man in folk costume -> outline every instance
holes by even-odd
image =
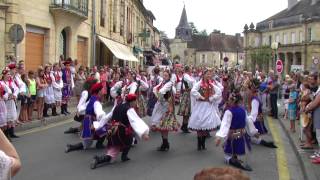
[[[97,81],[95,78],[91,77],[85,81],[85,82],[83,86],[83,91],[82,91],[80,99],[77,106],[77,113],[74,119],[76,121],[80,123],[82,123],[82,121],[84,118],[86,112],[85,112],[88,100],[89,100],[91,96],[90,89],[93,85],[97,83]],[[63,133],[68,134],[73,134],[78,133],[80,128],[78,127],[71,127]]]
[[[50,75],[50,76],[52,83],[53,90],[54,94],[55,104],[55,113],[56,111],[56,107],[60,107],[61,106],[62,96],[62,90],[63,86],[62,73],[58,64],[57,63],[53,65],[53,70]]]
[[[2,72],[2,76],[3,76],[2,80],[0,82],[0,128],[4,133],[9,140],[11,140],[8,128],[7,114],[7,110],[6,101],[8,101],[10,96],[12,93],[10,88],[5,84],[4,80],[4,76],[5,76],[9,73],[8,70],[4,69]]]
[[[258,131],[255,127],[252,121],[247,118],[246,111],[241,105],[242,97],[237,89],[233,91],[230,95],[229,100],[230,107],[225,111],[219,131],[216,134],[216,144],[218,147],[223,139],[224,143],[225,162],[235,167],[248,171],[252,171],[252,168],[248,164],[248,157],[251,150],[250,136],[254,136],[258,137]],[[246,157],[245,162],[239,159],[241,155]]]
[[[218,113],[213,106],[215,105],[215,101],[217,101],[221,98],[222,94],[220,88],[214,84],[211,80],[212,76],[212,69],[207,69],[209,70],[204,71],[202,79],[194,85],[191,91],[191,96],[195,99],[191,114],[189,123],[188,128],[192,130],[197,132],[198,144],[197,143],[198,151],[207,149],[205,143],[207,137],[209,136],[209,132],[215,129],[220,125],[221,121]]]
[[[154,87],[155,87],[160,84],[163,80],[163,79],[160,75],[160,69],[159,67],[155,67],[153,70],[153,76],[151,76],[149,83],[148,101],[147,106],[147,114],[148,116],[152,116],[153,111],[154,107],[157,102],[157,98],[153,92]]]
[[[120,152],[122,152],[121,159],[124,163],[129,160],[128,156],[133,140],[134,134],[136,134],[141,138],[145,140],[149,140],[149,128],[145,122],[139,117],[134,108],[136,105],[137,96],[134,94],[128,94],[126,97],[125,102],[118,105],[110,112],[111,116],[108,115],[110,127],[109,129],[108,146],[107,144],[106,154],[99,156],[95,156],[93,161],[91,164],[91,168],[94,169],[99,165],[110,162],[117,157]],[[104,121],[100,121],[96,123],[95,128],[97,130],[104,126],[108,121],[106,118]]]
[[[250,112],[249,119],[253,121],[254,124],[260,135],[265,135],[266,133],[267,135],[268,131],[265,125],[264,120],[263,109],[263,104],[261,100],[258,96],[258,90],[260,86],[260,81],[257,79],[253,79],[250,87],[251,93],[250,98],[251,96],[251,108]],[[252,137],[252,141],[256,144],[258,144],[262,145],[266,147],[273,148],[277,148],[277,146],[275,146],[273,142],[268,142],[262,139],[261,136],[258,137],[260,138],[254,137]]]
[[[91,95],[89,101],[88,101],[85,106],[84,103],[85,95],[81,103],[79,109],[78,108],[79,113],[83,112],[84,107],[85,107],[85,113],[84,117],[82,121],[82,127],[80,135],[82,140],[82,142],[75,144],[68,144],[65,151],[67,153],[73,151],[86,149],[90,148],[94,140],[97,140],[96,144],[96,148],[99,149],[104,148],[103,143],[107,134],[107,124],[103,124],[106,125],[99,130],[100,131],[95,131],[93,127],[94,122],[105,121],[106,118],[108,118],[102,107],[100,100],[102,96],[101,91],[103,87],[102,83],[97,83],[91,86],[90,93]]]
[[[8,132],[10,137],[12,138],[16,138],[19,136],[16,136],[14,132],[14,128],[16,124],[18,119],[18,115],[16,103],[19,93],[19,88],[14,78],[14,76],[16,73],[16,66],[15,64],[11,64],[7,67],[10,69],[10,73],[8,73],[4,74],[3,79],[4,83],[10,88],[11,92],[7,101],[6,100],[7,114]]]
[[[74,83],[72,73],[70,67],[71,61],[69,60],[70,61],[65,61],[64,64],[65,67],[64,68],[62,71],[62,78],[63,82],[62,97],[61,114],[65,114],[66,115],[70,114],[70,112],[68,112],[68,103],[70,99],[72,94],[72,90],[74,86]]]
[[[183,75],[182,80],[180,91],[182,94],[182,96],[179,108],[178,113],[179,116],[183,116],[183,123],[181,127],[181,130],[185,133],[190,133],[188,130],[188,124],[189,118],[191,114],[191,99],[190,92],[192,88],[195,81],[191,75],[191,70],[189,66],[185,66]]]
[[[43,115],[44,117],[48,117],[48,109],[51,108],[52,110],[52,116],[56,116],[58,115],[56,111],[55,101],[53,85],[51,75],[51,64],[50,66],[49,64],[45,66],[45,71],[44,76],[48,85],[45,90],[44,103]]]

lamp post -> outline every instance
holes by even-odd
[[[274,49],[274,62],[273,63],[275,73],[276,71],[276,67],[277,55],[277,51],[279,47],[279,42],[275,42],[273,43],[272,43],[271,47],[273,51]]]
[[[235,65],[239,66],[239,59],[238,61],[239,54],[238,56],[239,52],[239,47],[237,45],[237,64]]]

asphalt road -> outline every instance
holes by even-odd
[[[72,152],[67,154],[63,152],[67,143],[79,142],[79,137],[76,135],[69,135],[63,134],[64,130],[77,124],[73,122],[58,125],[47,129],[36,129],[27,133],[13,142],[22,160],[22,169],[15,179],[20,180],[86,180],[90,179],[101,180],[109,179],[114,180],[191,180],[196,172],[204,168],[226,166],[224,162],[222,147],[215,147],[214,142],[214,138],[210,138],[207,142],[207,150],[199,152],[196,147],[196,133],[184,134],[179,132],[170,134],[169,140],[171,147],[170,152],[157,152],[156,149],[160,144],[161,138],[158,133],[151,133],[151,138],[148,142],[139,141],[138,145],[130,151],[129,156],[132,160],[123,164],[119,159],[113,163],[94,170],[90,170],[90,163],[94,155],[103,153],[103,150],[97,150],[93,149],[85,151]],[[277,162],[277,150],[265,148],[254,144],[251,156],[251,165],[254,171],[247,173],[253,180],[270,180],[281,179],[279,175],[283,175],[283,171],[287,170],[289,175],[288,179],[301,179],[301,173],[295,157],[283,132],[280,130],[279,134],[281,143],[284,147],[285,153],[279,156],[285,156],[285,163],[280,163],[281,168],[279,168],[279,162]],[[272,140],[272,135],[268,135],[265,139]],[[278,126],[276,121],[273,123]]]

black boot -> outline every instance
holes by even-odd
[[[109,163],[111,160],[112,159],[111,156],[107,155],[103,155],[101,156],[94,156],[94,159],[90,166],[92,170],[93,169],[96,169],[97,166],[102,164],[105,163]]]
[[[5,135],[10,142],[12,142],[9,131],[9,129],[6,129],[3,131]]]
[[[197,139],[198,140],[197,143],[197,147],[198,151],[201,151],[202,150],[201,141],[201,137],[198,136]]]
[[[58,116],[60,114],[57,114],[56,107],[57,106],[53,104],[52,107],[52,116]]]
[[[205,142],[206,140],[206,136],[202,136],[202,140],[201,147],[202,150],[206,150],[206,146]]]
[[[163,151],[161,152],[168,151],[170,147],[168,146],[170,146],[168,140],[169,139],[163,139],[162,145],[156,150],[161,151]]]
[[[11,138],[19,138],[19,136],[17,136],[14,132],[14,127],[12,127],[7,130],[9,130],[9,134]]]
[[[64,134],[75,134],[79,132],[79,128],[75,128],[71,127],[69,129],[64,132]]]
[[[271,148],[277,148],[277,146],[272,142],[268,142],[264,140],[261,140],[260,144],[266,147]]]
[[[188,129],[188,124],[183,124],[181,128],[182,132],[185,133],[190,133],[190,131]]]
[[[68,110],[68,106],[69,105],[65,104],[65,111],[67,114],[71,114]]]
[[[49,106],[47,103],[44,103],[43,116],[44,117],[49,117],[47,113]]]
[[[238,159],[234,158],[231,158],[228,163],[232,166],[233,166],[240,169],[247,171],[252,171],[252,168],[248,165],[243,165],[243,163],[241,163]]]
[[[67,116],[68,114],[66,110],[66,104],[62,104],[61,107],[61,114],[63,114]]]
[[[122,153],[121,158],[122,162],[125,162],[130,160],[130,158],[128,158],[128,154],[130,150],[130,147],[126,148],[125,148]]]
[[[70,152],[79,150],[83,150],[83,148],[84,148],[82,143],[78,143],[73,145],[69,144],[68,144],[65,150],[65,153],[69,153]]]
[[[106,147],[103,145],[103,144],[106,136],[102,136],[104,137],[99,138],[96,143],[96,149],[102,149]]]

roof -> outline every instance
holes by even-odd
[[[273,20],[273,27],[277,27],[301,23],[303,19],[314,18],[319,18],[320,16],[320,1],[318,1],[314,4],[312,4],[312,0],[299,0],[293,7],[289,9],[288,8],[276,14],[257,24],[257,30],[259,30],[269,28],[269,22]]]
[[[187,47],[196,49],[196,51],[214,51],[233,52],[238,52],[236,51],[242,52],[243,50],[243,39],[240,35],[236,36],[231,35],[227,35],[220,33],[212,33],[208,36],[198,35],[193,35],[192,37],[192,41],[188,42]]]
[[[181,16],[179,24],[177,28],[190,28],[191,30],[191,28],[188,22],[187,15],[186,11],[185,6],[184,6]]]

